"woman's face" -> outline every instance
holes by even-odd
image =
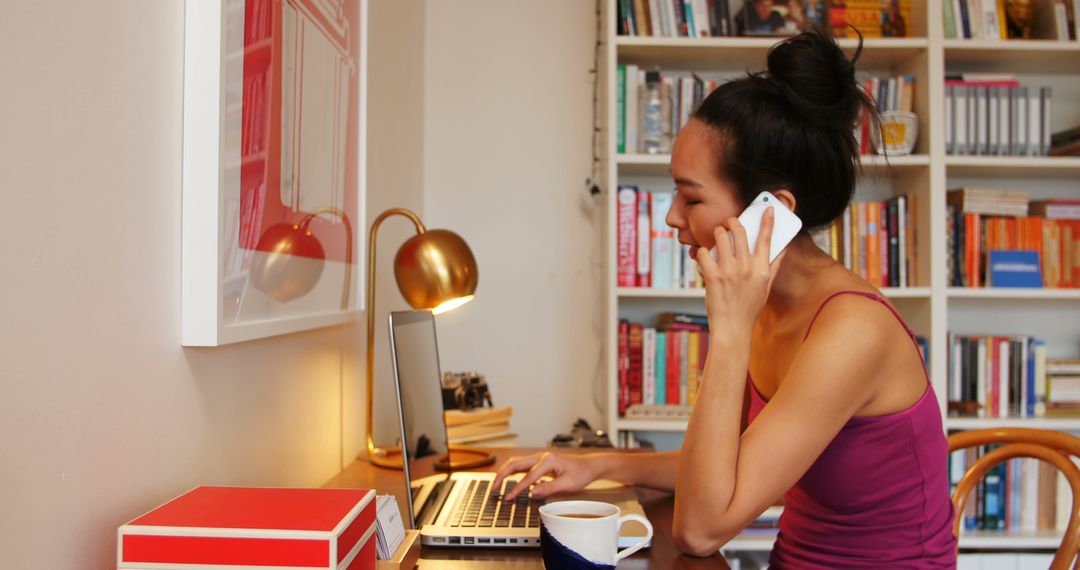
[[[676,186],[675,198],[666,218],[666,223],[677,230],[679,242],[690,245],[690,257],[695,257],[699,246],[710,250],[715,244],[714,229],[728,219],[740,215],[742,208],[734,190],[726,181],[721,179],[719,165],[721,146],[716,139],[717,134],[702,122],[692,118],[680,131],[673,148],[671,164],[671,174]]]

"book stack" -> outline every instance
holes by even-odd
[[[1045,365],[1046,387],[1046,415],[1052,417],[1080,417],[1080,359],[1047,359]]]
[[[863,84],[863,89],[875,104],[880,112],[893,111],[914,112],[914,76],[907,75],[888,78],[869,78]],[[860,154],[868,155],[873,153],[871,137],[872,126],[870,113],[864,110],[854,132],[856,139],[860,144]]]
[[[1011,460],[993,467],[972,491],[971,498],[967,503],[963,515],[963,531],[990,530],[1034,533],[1038,531],[1062,532],[1066,527],[1071,509],[1072,493],[1065,479],[1054,466],[1036,459],[1023,458]],[[952,452],[949,461],[951,493],[969,467],[979,458],[998,446],[989,446],[982,448],[969,448]]]
[[[1080,156],[1080,126],[1051,134],[1051,145],[1049,153],[1050,156]]]
[[[617,235],[617,286],[622,287],[649,287],[667,289],[701,288],[703,283],[694,260],[689,257],[689,247],[678,242],[677,235],[665,222],[666,215],[671,206],[674,195],[670,192],[649,192],[632,185],[621,185],[618,190]]]
[[[956,335],[950,333],[948,338],[949,362],[947,385],[950,414],[958,416],[1000,418],[1007,417],[1042,417],[1047,415],[1046,347],[1043,340],[1028,336]]]
[[[618,34],[629,36],[692,37],[735,36],[734,20],[730,10],[729,0],[618,0],[617,5]]]
[[[836,38],[853,38],[858,36],[856,29],[865,38],[900,37],[910,37],[910,32],[907,23],[911,21],[911,0],[826,0],[826,6],[829,29]]]
[[[917,249],[917,211],[916,196],[904,194],[879,202],[852,202],[841,217],[813,234],[815,242],[827,253],[850,270],[877,287],[906,287],[918,283],[915,256]]]
[[[946,153],[957,155],[1045,156],[1050,152],[1051,144],[1052,93],[1050,87],[1021,86],[1014,74],[966,74],[946,75],[945,132]]]
[[[661,313],[655,327],[647,327],[640,323],[631,323],[624,319],[619,322],[618,412],[620,416],[657,419],[671,419],[671,415],[663,410],[667,407],[693,406],[696,401],[696,393],[708,351],[708,320],[706,316],[677,313]],[[632,416],[627,413],[632,406],[635,410]]]
[[[1048,288],[1075,288],[1080,286],[1080,200],[1055,199],[1027,202],[1027,192],[972,188],[949,190],[946,223],[949,277],[949,286],[964,287],[992,286],[986,260],[989,251],[1032,251],[1037,253],[1042,285]]]
[[[747,2],[740,0],[617,0],[617,34],[628,36],[699,37],[790,34],[813,27],[826,29],[837,37],[851,37],[855,34],[849,26],[854,26],[867,38],[909,36],[906,23],[911,21],[910,0],[812,0],[800,3],[798,7],[789,7],[787,2],[778,1],[772,4],[772,11],[767,19],[753,14]],[[800,17],[796,17],[796,8]]]
[[[444,412],[447,428],[448,443],[452,444],[499,443],[516,436],[510,432],[510,421],[513,409],[509,406],[497,407],[475,408],[469,411],[455,410],[448,410]]]
[[[945,38],[998,40],[1013,39],[1033,39],[1076,40],[1080,34],[1080,22],[1076,17],[1080,9],[1080,0],[1034,0],[1027,9],[1034,12],[1028,31],[1019,28],[1006,17],[1005,3],[994,0],[943,0]]]

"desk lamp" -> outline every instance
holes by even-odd
[[[374,379],[374,343],[376,248],[377,231],[384,220],[395,215],[405,216],[414,224],[417,234],[408,240],[398,249],[394,262],[395,277],[399,290],[410,306],[417,310],[430,310],[436,315],[456,308],[473,299],[478,280],[478,270],[474,256],[464,240],[455,233],[443,229],[427,230],[415,213],[403,208],[394,208],[382,212],[374,221],[370,230],[367,281],[367,344],[366,393],[367,397],[366,440],[368,457],[371,463],[382,467],[401,468],[402,458],[399,450],[377,448],[373,441]],[[456,457],[453,464],[455,468],[459,465]]]

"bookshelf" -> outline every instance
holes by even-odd
[[[865,156],[856,200],[881,200],[904,193],[917,196],[917,281],[910,286],[881,289],[919,335],[929,339],[930,358],[929,372],[948,431],[1011,426],[1022,426],[1080,432],[1080,418],[954,418],[946,416],[948,333],[1009,335],[1030,334],[1045,338],[1051,358],[1073,357],[1080,349],[1080,289],[974,289],[949,287],[947,270],[946,191],[959,185],[1030,189],[1032,198],[1080,198],[1080,157],[953,156],[945,153],[945,74],[955,72],[1005,72],[1017,74],[1023,83],[1052,85],[1054,130],[1080,124],[1080,41],[991,41],[945,39],[940,1],[912,0],[911,38],[866,39],[858,70],[876,76],[914,75],[915,103],[920,136],[914,154],[900,157]],[[657,314],[665,311],[703,313],[703,290],[620,287],[617,281],[617,186],[630,183],[653,192],[670,190],[669,155],[623,154],[617,153],[616,114],[616,65],[632,64],[644,69],[696,73],[703,77],[726,79],[764,68],[767,51],[777,38],[716,37],[712,38],[629,37],[617,35],[615,25],[616,0],[604,0],[602,94],[606,104],[604,161],[606,181],[606,354],[607,426],[615,442],[633,443],[636,435],[676,437],[687,428],[684,420],[623,419],[618,416],[618,319],[654,325]],[[1057,548],[1059,533],[980,532],[961,535],[960,548],[1014,550]],[[771,540],[728,545],[731,550],[769,548]],[[854,50],[855,40],[839,40],[849,54]]]

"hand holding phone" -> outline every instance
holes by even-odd
[[[760,234],[762,217],[768,208],[773,208],[774,214],[774,225],[770,242],[770,258],[768,262],[772,263],[780,253],[798,234],[802,227],[802,221],[775,196],[769,192],[765,191],[760,193],[741,214],[738,219],[745,229],[751,255],[755,252],[759,234]],[[710,252],[714,259],[718,258],[715,246]]]

